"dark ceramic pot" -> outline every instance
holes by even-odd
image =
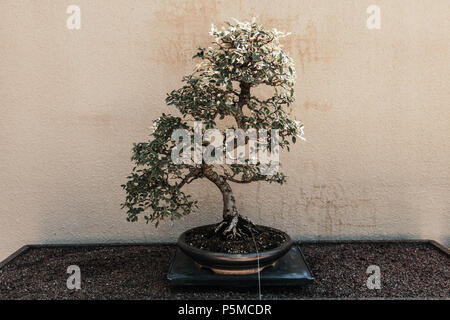
[[[287,241],[280,245],[279,247],[258,253],[242,254],[231,254],[208,251],[191,246],[185,242],[185,236],[187,232],[192,231],[201,227],[197,227],[186,231],[180,235],[177,243],[181,250],[198,264],[202,267],[211,269],[214,272],[220,274],[249,274],[258,272],[267,267],[275,265],[278,259],[288,252],[293,243],[290,237],[287,234]]]

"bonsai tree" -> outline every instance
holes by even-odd
[[[286,176],[279,171],[267,175],[267,164],[246,160],[236,163],[210,164],[203,160],[194,162],[190,161],[178,162],[173,161],[171,155],[178,144],[173,139],[173,133],[178,129],[194,130],[194,121],[201,121],[205,126],[202,133],[211,128],[239,129],[246,131],[250,129],[276,129],[278,133],[276,143],[283,149],[289,150],[289,145],[296,142],[296,137],[303,139],[303,125],[289,117],[290,106],[294,100],[295,71],[293,61],[283,50],[278,40],[287,35],[274,29],[268,30],[254,20],[250,22],[227,23],[220,30],[212,25],[210,34],[216,38],[209,48],[199,48],[197,53],[193,58],[198,59],[199,63],[191,74],[182,78],[183,86],[167,95],[166,103],[176,108],[180,115],[164,114],[153,122],[153,132],[149,141],[135,144],[132,151],[132,160],[136,165],[128,178],[128,182],[122,186],[126,191],[126,200],[121,207],[127,209],[127,221],[137,221],[140,214],[146,211],[144,219],[158,226],[160,221],[166,219],[174,220],[191,213],[197,206],[197,202],[190,195],[183,193],[183,187],[197,179],[204,178],[212,182],[221,191],[223,198],[223,217],[214,230],[226,239],[245,238],[257,231],[248,219],[240,215],[230,183],[246,184],[259,181],[275,182],[281,184],[285,183]],[[258,86],[269,89],[271,93],[269,97],[258,97],[254,92]],[[207,151],[211,141],[203,142],[199,147]],[[218,148],[214,152],[231,153],[228,148]],[[247,135],[244,140],[244,144],[250,143]],[[184,148],[186,159],[191,160]],[[233,145],[238,140],[233,138]]]

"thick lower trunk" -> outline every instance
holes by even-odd
[[[214,171],[209,167],[206,167],[204,171],[204,175],[217,186],[220,190],[222,194],[223,198],[223,220],[227,221],[231,221],[235,217],[239,216],[237,208],[234,195],[230,186],[226,180]]]
[[[239,215],[236,205],[234,196],[230,186],[226,180],[212,169],[212,168],[208,166],[203,169],[203,174],[219,188],[223,196],[223,220],[216,228],[216,233],[220,233],[227,239],[250,239],[257,231],[251,221],[246,218]]]

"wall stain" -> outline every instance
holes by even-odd
[[[99,114],[90,114],[80,115],[78,118],[80,122],[91,125],[96,126],[105,126],[110,124],[112,120],[112,116],[109,114],[105,113],[101,113]]]
[[[318,28],[315,22],[309,21],[303,33],[296,32],[292,32],[292,34],[284,39],[282,43],[285,43],[285,49],[293,58],[295,62],[300,62],[301,70],[304,73],[306,65],[332,60],[335,56],[335,51],[336,51],[334,43],[328,34],[325,38],[325,36],[319,36]]]
[[[303,187],[300,188],[300,197],[297,206],[303,208],[311,223],[316,223],[318,235],[333,235],[334,231],[338,233],[350,225],[359,228],[373,228],[377,226],[375,210],[371,200],[363,191],[360,195],[352,194],[348,194],[341,184],[317,184],[307,188]],[[371,214],[362,214],[363,211],[369,212]]]
[[[328,111],[332,108],[332,104],[329,101],[325,100],[324,102],[314,101],[311,100],[307,97],[304,102],[302,106],[306,109],[311,109],[321,111]]]
[[[195,54],[198,47],[209,46],[213,39],[208,33],[211,22],[220,28],[225,20],[232,22],[232,16],[222,20],[218,7],[222,4],[214,1],[183,1],[175,2],[169,6],[159,6],[148,23],[151,30],[157,30],[158,37],[153,38],[150,60],[164,64],[171,65],[175,68],[188,64],[193,64],[191,58]],[[304,72],[307,64],[315,64],[335,58],[336,52],[336,40],[335,31],[327,32],[335,29],[336,20],[327,21],[321,26],[325,31],[319,33],[316,21],[309,20],[303,30],[299,30],[299,23],[303,18],[299,13],[287,19],[276,18],[263,12],[257,19],[267,28],[273,28],[292,33],[287,37],[280,40],[281,44],[285,50],[294,60],[298,66],[296,70]],[[250,12],[247,18],[241,20],[250,20],[256,13]]]
[[[150,58],[153,61],[177,67],[188,64],[193,65],[192,56],[196,54],[197,48],[208,45],[214,39],[208,34],[210,25],[218,13],[216,1],[208,1],[204,2],[196,1],[173,1],[170,5],[158,6],[159,10],[155,11],[154,16],[148,22],[152,30],[159,27],[162,22],[164,25],[163,34],[160,34],[153,40],[158,42],[153,45],[154,50]]]

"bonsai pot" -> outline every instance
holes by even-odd
[[[182,233],[179,238],[177,244],[182,251],[201,267],[211,269],[214,273],[221,274],[235,274],[237,275],[257,273],[265,268],[275,265],[279,259],[285,255],[289,250],[293,243],[290,237],[286,233],[286,240],[277,247],[269,250],[258,251],[257,253],[233,254],[218,252],[214,252],[198,248],[188,244],[186,241],[186,234],[189,232],[195,232],[195,230],[206,226],[190,229]],[[279,231],[277,229],[271,228],[271,229]]]

